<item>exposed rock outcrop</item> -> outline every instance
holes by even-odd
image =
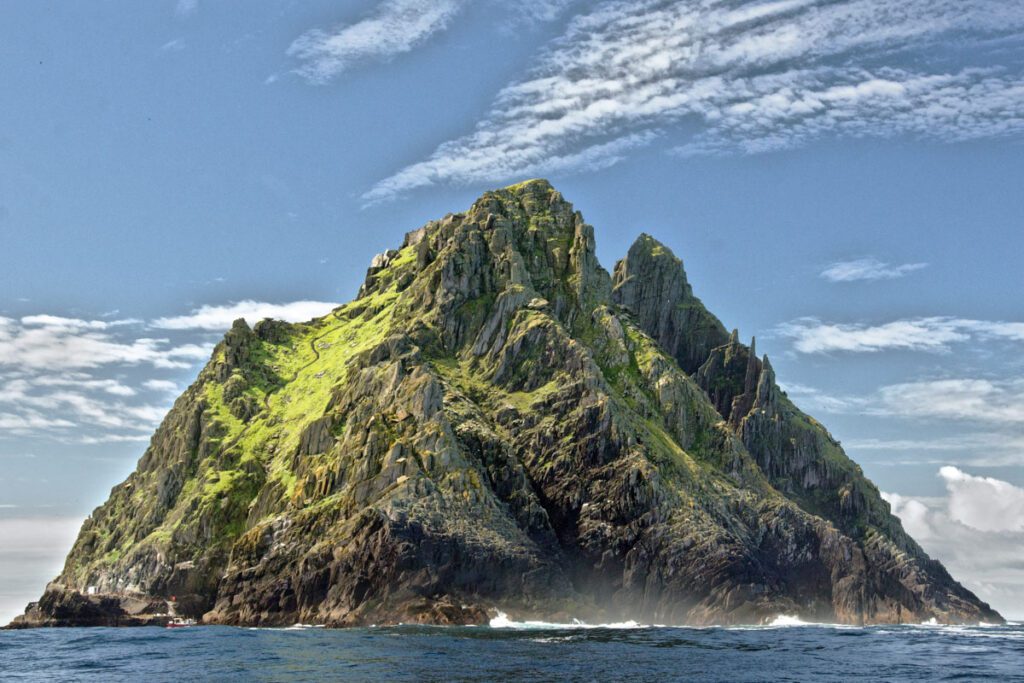
[[[55,584],[50,584],[39,601],[29,605],[24,614],[15,618],[9,628],[19,629],[43,627],[100,626],[112,627],[123,626],[162,626],[172,619],[173,608],[166,600],[150,597],[143,594],[133,595],[116,594],[112,595],[84,593]]]
[[[63,592],[32,606],[24,623],[120,621],[113,606],[73,608],[90,585],[116,600],[178,598],[179,612],[211,623],[254,624],[482,623],[493,608],[539,618],[629,618],[658,623],[751,623],[783,613],[847,623],[999,620],[999,615],[954,581],[907,536],[873,486],[820,425],[796,409],[776,386],[771,364],[729,334],[693,295],[679,260],[653,239],[643,235],[611,276],[596,262],[593,229],[547,182],[532,181],[483,195],[465,214],[454,214],[408,234],[402,247],[375,259],[356,300],[309,324],[237,322],[156,433],[136,470],[86,522],[59,579]]]
[[[699,299],[694,296],[686,277],[682,262],[669,250],[649,235],[642,234],[631,247],[626,257],[616,264],[614,271],[613,301],[629,310],[634,316],[638,324],[688,373],[693,373],[706,361],[711,350],[726,343],[729,336],[720,321],[705,308]]]

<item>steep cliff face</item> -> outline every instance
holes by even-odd
[[[627,256],[615,265],[612,301],[631,312],[639,326],[658,343],[663,350],[675,359],[685,372],[692,374],[707,360],[712,350],[725,344],[729,337],[722,323],[704,307],[700,300],[694,296],[680,259],[649,235],[641,234],[631,247]]]
[[[546,181],[532,181],[483,195],[471,208],[408,234],[401,248],[375,258],[357,299],[321,319],[302,324],[238,321],[158,430],[136,470],[86,522],[62,573],[19,624],[142,623],[170,606],[211,623],[256,624],[480,623],[495,606],[517,615],[545,618],[629,618],[658,623],[751,623],[782,613],[848,623],[999,620],[999,616],[953,580],[905,534],[876,490],[819,424],[798,411],[778,389],[768,359],[760,360],[695,299],[678,259],[653,239],[642,235],[610,277],[596,262],[593,230]]]

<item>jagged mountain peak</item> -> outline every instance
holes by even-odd
[[[466,213],[451,214],[407,235],[402,249],[385,252],[374,259],[360,292],[360,298],[385,289],[397,281],[403,296],[414,298],[413,311],[430,311],[450,333],[457,344],[463,332],[483,323],[470,315],[482,312],[480,307],[466,303],[500,298],[507,312],[514,301],[517,306],[536,299],[547,301],[556,318],[568,325],[596,305],[610,303],[610,277],[597,261],[593,227],[545,180],[533,180],[483,194]]]
[[[683,261],[673,253],[671,249],[654,237],[645,232],[641,232],[631,245],[627,253],[626,259],[636,261],[644,259],[661,262],[666,269],[672,271],[683,271]],[[687,281],[684,270],[681,274],[683,282]]]
[[[641,236],[610,277],[596,261],[593,230],[547,181],[536,180],[485,193],[471,208],[408,233],[401,247],[375,258],[357,298],[322,318],[301,324],[237,322],[156,432],[137,469],[85,523],[62,573],[19,624],[151,623],[173,594],[181,611],[213,623],[258,624],[481,623],[495,606],[524,617],[635,618],[655,623],[751,623],[782,613],[849,623],[999,619],[908,538],[874,487],[820,424],[798,410],[777,387],[772,366],[727,331],[693,294],[678,258],[653,238]]]
[[[649,235],[642,234],[629,249],[626,257],[617,263],[614,270],[612,298],[615,302],[631,312],[645,331],[657,340],[661,347],[670,353],[685,371],[692,373],[705,361],[710,350],[725,343],[728,337],[721,322],[707,310],[693,292],[687,280],[682,261],[668,248]]]

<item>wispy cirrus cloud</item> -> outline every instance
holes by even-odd
[[[801,385],[786,385],[786,389],[803,408],[827,412],[859,414],[890,418],[916,419],[947,422],[956,421],[987,424],[1020,429],[1019,425],[1024,425],[1024,378],[999,379],[960,377],[962,378],[930,379],[884,385],[872,393],[856,395],[832,395],[818,389]],[[1018,433],[1010,436],[988,435],[992,439],[1005,438],[1007,448],[1022,445],[1022,436]],[[967,443],[962,439],[949,442],[946,447],[953,449],[961,445],[966,447]],[[909,440],[902,449],[914,448],[916,442]],[[892,449],[900,449],[898,443]]]
[[[910,273],[926,268],[928,264],[924,263],[910,263],[894,265],[870,258],[866,258],[832,263],[821,272],[821,277],[831,282],[872,281],[898,279]]]
[[[904,458],[898,464],[920,464],[924,462],[948,462],[951,458],[977,466],[996,467],[1024,465],[1024,432],[1018,429],[1015,433],[1007,430],[985,431],[966,431],[953,436],[922,436],[915,438],[882,439],[876,438],[858,438],[844,440],[844,445],[853,453],[872,451],[903,454]]]
[[[931,73],[885,67],[876,70],[828,68],[748,79],[750,97],[713,110],[714,123],[692,141],[675,149],[681,155],[745,153],[756,154],[793,148],[826,136],[854,138],[892,138],[900,136],[944,142],[960,142],[974,139],[1003,137],[1024,132],[1024,75],[1008,72],[1000,68],[966,68],[953,72]]]
[[[296,71],[310,82],[321,84],[364,62],[384,61],[412,50],[427,42],[431,37],[448,29],[454,19],[473,3],[469,0],[384,0],[368,15],[357,21],[341,24],[330,29],[312,29],[296,39],[288,49],[288,54],[302,63]],[[504,8],[520,19],[550,21],[557,17],[574,0],[527,0]]]
[[[823,322],[817,318],[805,317],[777,326],[774,332],[792,340],[794,349],[799,353],[812,354],[843,352],[848,353],[870,353],[893,350],[947,352],[956,344],[974,340],[989,341],[993,340],[1024,341],[1024,322],[989,321],[948,317],[930,317],[903,319],[877,324]]]
[[[372,14],[361,20],[329,30],[313,29],[296,39],[287,52],[302,62],[297,72],[313,83],[323,83],[362,61],[386,59],[413,49],[436,33],[443,31],[466,4],[468,0],[387,0],[380,4]]]
[[[923,70],[919,51],[947,38],[977,53],[990,37],[1017,36],[1024,26],[1024,6],[992,0],[848,0],[779,0],[768,2],[694,2],[679,0],[611,0],[589,5],[545,51],[527,77],[504,88],[474,132],[440,145],[428,159],[409,165],[373,186],[363,197],[371,203],[434,184],[490,182],[542,173],[552,159],[578,159],[577,168],[587,168],[615,140],[650,140],[659,133],[698,127],[690,141],[674,148],[679,155],[763,152],[797,146],[822,135],[871,136],[913,135],[948,141],[1024,132],[1024,76],[1019,69],[975,68],[965,58],[951,59],[941,68]],[[613,154],[602,164],[615,163]]]

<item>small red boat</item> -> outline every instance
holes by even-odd
[[[166,624],[166,628],[182,628],[194,626],[196,623],[194,619],[188,619],[179,617],[175,617],[170,621]]]

